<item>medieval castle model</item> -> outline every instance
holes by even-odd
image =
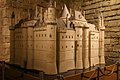
[[[34,19],[30,19],[30,14],[28,11],[28,19],[26,19],[20,20],[18,24],[14,24],[14,19],[13,17],[12,19],[13,24],[10,28],[10,37],[11,35],[10,42],[11,42],[10,49],[11,57],[10,61],[12,64],[16,64],[22,67],[29,69],[34,69],[38,70],[43,71],[47,74],[55,74],[65,72],[69,70],[80,69],[85,69],[91,67],[89,66],[94,66],[98,64],[105,64],[104,57],[104,32],[105,28],[104,26],[102,13],[98,15],[99,20],[99,24],[98,27],[92,24],[88,23],[80,11],[76,11],[70,10],[70,13],[65,4],[60,18],[56,18],[56,8],[55,4],[53,5],[50,3],[49,7],[45,10],[44,11],[42,7],[36,7],[36,12]],[[14,18],[14,13],[13,11],[13,16]]]

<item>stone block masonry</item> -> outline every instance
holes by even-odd
[[[48,5],[49,0],[0,0],[0,57],[1,55],[0,60],[10,61],[9,60],[9,56],[8,56],[10,52],[10,33],[9,28],[12,24],[11,23],[11,16],[14,11],[15,15],[15,20],[14,24],[18,23],[20,20],[25,18],[28,17],[28,12],[34,12],[30,15],[33,17],[35,10],[35,6],[37,5],[45,7]],[[68,5],[66,6],[73,8],[71,9],[75,9],[79,10],[80,8],[81,0],[80,1],[78,0],[56,0],[58,12],[61,10],[64,3]],[[61,13],[58,13],[58,17],[60,14]],[[30,11],[27,10],[29,9]]]
[[[113,53],[119,54],[120,53],[118,49],[119,49],[120,41],[120,9],[119,10],[120,4],[120,0],[56,0],[58,12],[61,10],[64,3],[68,5],[67,6],[73,9],[80,10],[82,4],[82,10],[84,7],[84,10],[86,14],[86,18],[88,22],[92,23],[97,24],[97,20],[98,20],[97,16],[95,14],[95,10],[99,10],[103,13],[105,21],[106,30],[105,31],[105,54],[108,54],[109,52],[109,55]],[[9,45],[10,47],[9,40],[10,36],[9,27],[11,24],[11,15],[13,11],[15,12],[15,16],[16,18],[15,23],[18,23],[21,19],[25,18],[28,14],[28,9],[34,9],[34,6],[38,4],[44,6],[44,8],[47,4],[45,3],[50,1],[48,0],[1,0],[0,3],[0,36],[0,54],[3,54],[5,57],[5,54],[9,54]],[[109,59],[109,56],[106,55],[107,59]],[[7,61],[9,57],[8,55],[7,59]],[[60,14],[59,12],[58,15]],[[115,60],[117,60],[116,58]],[[107,63],[109,63],[108,61]]]
[[[13,23],[18,23],[21,19],[26,18],[26,17],[28,13],[28,8],[29,8],[33,7],[29,5],[34,5],[35,3],[34,4],[35,0],[34,1],[34,2],[30,2],[33,0],[1,0],[0,3],[0,47],[1,45],[0,50],[0,60],[5,61],[9,61],[10,47],[10,33],[9,28],[12,24],[11,23],[11,16],[14,11],[15,15],[15,22]]]
[[[88,21],[89,22],[95,24],[97,23],[98,19],[95,13],[96,10],[98,10],[102,12],[104,17],[105,23],[105,28],[106,26],[105,33],[105,50],[106,64],[111,64],[116,61],[120,61],[119,59],[120,57],[120,22],[119,24],[120,20],[120,0],[83,0],[83,2],[82,9],[83,7],[86,14],[86,18]]]

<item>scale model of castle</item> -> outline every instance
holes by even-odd
[[[85,69],[98,64],[105,64],[104,55],[104,31],[105,29],[103,21],[103,17],[101,14],[98,16],[99,20],[99,24],[98,27],[92,24],[88,23],[80,11],[75,11],[71,12],[70,13],[65,4],[60,18],[56,18],[56,11],[55,7],[51,3],[50,6],[45,10],[43,15],[43,11],[42,7],[39,7],[39,11],[37,8],[36,12],[35,17],[34,19],[25,20],[21,20],[18,24],[10,26],[10,30],[11,36],[10,34],[11,39],[11,43],[10,47],[11,55],[10,63],[19,65],[20,66],[29,69],[34,69],[38,70],[43,71],[47,74],[55,74],[65,72],[69,70],[80,69]],[[12,19],[13,24],[14,23],[14,19]]]

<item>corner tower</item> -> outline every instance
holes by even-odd
[[[11,26],[9,27],[10,33],[10,63],[13,64],[15,63],[15,27],[14,29],[15,23],[15,16],[14,11],[11,16]]]
[[[51,2],[50,2],[49,6],[47,10],[47,18],[46,22],[47,28],[47,34],[46,32],[47,36],[47,41],[48,49],[47,53],[48,57],[46,61],[46,65],[47,65],[46,69],[45,73],[46,71],[46,74],[57,74],[57,70],[56,59],[56,32],[57,34],[56,29],[57,29],[56,26],[57,26],[56,19],[56,14],[55,16],[56,12],[55,7],[53,6]]]
[[[99,64],[105,64],[104,51],[104,35],[105,31],[104,20],[103,16],[101,12],[99,12],[98,17],[98,25],[99,29],[98,27],[100,33],[99,34],[100,37],[99,42]]]

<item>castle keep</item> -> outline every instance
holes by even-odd
[[[11,35],[10,42],[11,42],[10,53],[11,58],[10,61],[12,64],[16,64],[22,67],[29,69],[34,69],[39,70],[45,72],[45,74],[54,74],[61,73],[65,72],[69,70],[80,69],[84,69],[100,64],[105,64],[104,55],[104,32],[105,28],[102,15],[99,11],[98,20],[99,23],[97,27],[93,24],[88,23],[85,18],[80,11],[74,11],[70,9],[69,11],[65,4],[61,14],[61,15],[58,19],[56,16],[56,5],[54,2],[54,6],[51,2],[46,10],[42,8],[44,7],[36,6],[36,8],[35,13],[33,18],[32,19],[29,14],[28,16],[29,17],[25,19],[21,19],[18,24],[14,24],[14,13],[13,11],[12,25],[10,28],[10,37]]]

